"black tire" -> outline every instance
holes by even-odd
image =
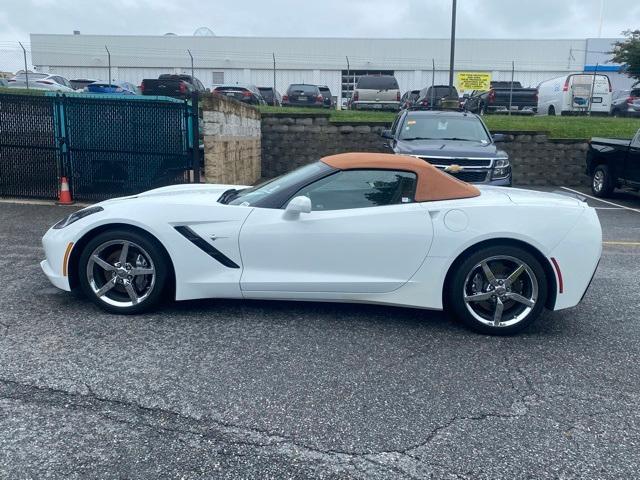
[[[549,106],[548,111],[548,115],[551,116],[555,116],[556,114],[554,106]]]
[[[526,328],[540,316],[546,302],[548,293],[547,280],[544,269],[535,256],[525,249],[510,245],[494,245],[477,250],[455,266],[446,288],[446,308],[467,327],[480,333],[500,336],[516,334]],[[485,300],[468,301],[464,299],[478,294],[492,297]],[[481,266],[485,261],[493,275],[494,286]],[[508,285],[509,276],[523,264],[521,273]],[[498,301],[503,305],[499,322],[495,323]],[[518,294],[522,300],[513,300],[511,295]],[[532,304],[524,305],[524,299]],[[478,286],[479,291],[474,290]]]
[[[157,307],[163,298],[169,282],[169,262],[164,251],[157,241],[150,236],[128,229],[113,229],[99,234],[89,241],[81,253],[78,263],[78,280],[83,293],[98,306],[111,313],[124,314],[133,314],[145,312]],[[120,265],[120,261],[124,243],[128,244],[125,265]],[[101,287],[108,288],[105,294],[99,295]],[[95,262],[93,255],[97,255],[102,262]],[[143,274],[151,269],[153,273]],[[138,301],[133,300],[137,295]]]
[[[593,194],[598,197],[603,198],[610,196],[613,191],[615,186],[608,166],[606,165],[597,165],[592,174],[591,189]]]

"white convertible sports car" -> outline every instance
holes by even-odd
[[[473,329],[490,334],[514,334],[537,318],[544,307],[557,311],[579,304],[595,272],[601,253],[601,229],[595,210],[576,197],[499,187],[477,187],[461,182],[415,157],[383,154],[353,153],[329,156],[257,187],[221,185],[177,185],[153,190],[134,196],[109,200],[78,211],[53,226],[42,239],[47,258],[40,265],[52,284],[67,291],[78,287],[97,304],[113,313],[137,313],[156,306],[162,299],[235,298],[377,303],[439,310],[445,308]]]

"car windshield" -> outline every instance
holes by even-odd
[[[318,173],[331,168],[323,162],[318,161],[304,166],[284,175],[271,180],[254,187],[241,190],[230,190],[226,192],[221,196],[219,202],[234,205],[250,206],[269,195],[286,189],[298,183],[308,177],[312,177]]]
[[[399,137],[402,140],[415,140],[419,139],[430,140],[454,140],[490,143],[491,140],[486,130],[480,120],[474,116],[454,116],[432,115],[428,116],[416,115],[407,115],[401,130]]]

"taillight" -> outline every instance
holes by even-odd
[[[359,99],[359,95],[358,91],[355,91],[353,94],[353,98],[352,96],[353,101],[358,101]]]
[[[422,100],[421,103],[421,105],[426,106],[430,105],[428,104],[430,103],[426,100]]]
[[[247,90],[246,90],[242,92],[243,97],[249,97],[251,96],[251,92]]]
[[[491,103],[495,102],[496,96],[496,95],[494,90],[490,90],[488,96],[488,102]]]
[[[539,91],[536,89],[534,96],[534,98],[537,104],[539,97]]]
[[[324,97],[322,95],[318,95],[316,98],[316,102],[323,103],[324,101]]]
[[[179,92],[182,93],[186,93],[187,89],[187,87],[185,83],[181,81],[180,80],[179,87]]]
[[[626,103],[631,104],[634,102],[637,97],[630,96],[626,99]]]
[[[143,93],[145,88],[143,83],[142,82],[139,86],[140,92]]]
[[[569,77],[567,77],[564,84],[563,88],[563,92],[567,92],[569,88]]]
[[[282,101],[284,102],[288,102],[289,99],[288,95],[283,95],[282,97]]]
[[[397,93],[396,100],[399,101],[401,100],[400,92],[398,91]]]

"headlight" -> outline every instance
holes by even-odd
[[[511,171],[510,163],[508,158],[499,158],[495,160],[492,175],[492,179],[499,179],[508,177]]]
[[[55,224],[52,228],[57,229],[61,229],[89,215],[97,213],[103,211],[103,207],[99,206],[95,206],[93,207],[89,207],[75,212],[71,214],[62,220]]]

